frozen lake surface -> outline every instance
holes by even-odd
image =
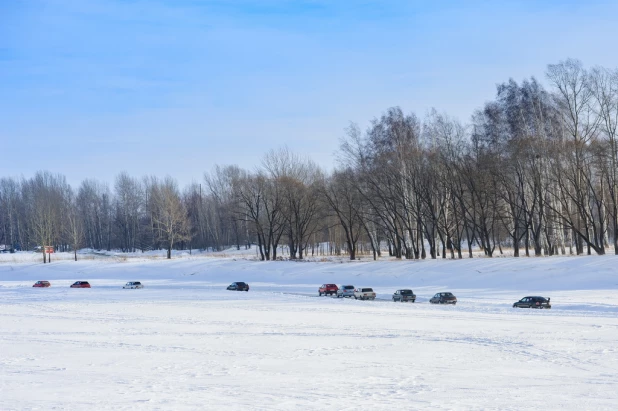
[[[618,398],[618,258],[606,256],[549,258],[408,262],[317,263],[259,262],[221,258],[185,258],[168,261],[60,261],[46,265],[20,262],[0,264],[0,410],[56,409],[258,409],[466,409],[615,409]],[[325,282],[373,286],[379,296],[375,302],[317,296],[317,286]],[[511,303],[526,295],[551,296],[552,310],[513,309]],[[429,305],[428,300],[436,291],[452,291],[460,300],[455,307]],[[392,303],[389,296],[398,288],[412,288],[418,297],[417,303]],[[231,281],[247,281],[251,286],[250,293],[224,290]],[[124,281],[142,281],[146,288],[139,290],[121,290]],[[90,281],[92,289],[68,289],[75,280]],[[31,288],[35,280],[50,280],[52,288]]]

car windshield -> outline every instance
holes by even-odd
[[[138,282],[135,282],[132,284],[136,285],[140,285],[142,283]]]
[[[243,286],[246,284],[243,282],[236,282],[235,284],[238,286]]]
[[[355,288],[351,285],[347,285],[343,287],[345,290],[350,290]]]
[[[403,295],[407,295],[412,294],[412,290],[401,290],[401,294]]]
[[[443,293],[443,296],[448,297],[452,297],[453,295],[452,293],[448,292],[447,293]]]
[[[362,288],[361,292],[373,292],[373,289],[371,288]]]

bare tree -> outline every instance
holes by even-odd
[[[580,61],[573,59],[569,59],[548,66],[547,77],[557,90],[556,101],[561,111],[563,118],[563,124],[570,141],[565,141],[562,167],[558,166],[553,168],[561,170],[563,174],[556,177],[558,188],[557,194],[563,195],[568,194],[568,203],[563,197],[561,210],[553,209],[573,231],[575,236],[577,254],[583,253],[583,243],[587,244],[589,254],[592,247],[598,253],[604,254],[604,248],[598,241],[598,237],[590,231],[599,231],[598,221],[595,221],[590,209],[591,195],[589,183],[586,179],[587,159],[587,147],[595,136],[599,125],[600,119],[596,112],[593,90],[590,86],[590,77]]]
[[[48,172],[37,172],[33,178],[25,182],[25,193],[28,199],[28,217],[32,224],[31,225],[33,236],[41,248],[43,256],[43,262],[47,263],[46,254],[46,247],[53,247],[60,236],[62,231],[62,218],[64,202],[64,193],[68,192],[66,182],[64,176],[52,174]],[[51,251],[48,259],[51,261]]]
[[[65,233],[64,233],[69,242],[74,253],[74,260],[77,261],[77,251],[82,246],[84,239],[84,224],[78,209],[77,201],[72,189],[69,186],[69,190],[67,193],[65,209],[65,213],[66,223],[64,229]]]
[[[362,216],[359,207],[361,204],[361,195],[355,185],[353,172],[350,168],[334,173],[330,179],[323,182],[321,189],[323,197],[327,203],[329,208],[337,218],[344,232],[348,251],[351,260],[356,260],[357,243],[362,232]]]
[[[166,245],[167,253],[167,258],[171,259],[171,252],[174,246],[177,242],[189,240],[189,228],[187,212],[185,206],[182,201],[175,181],[170,177],[166,177],[163,182],[156,184],[151,187],[151,196],[153,203],[153,221],[156,227],[160,239]]]
[[[603,149],[600,151],[601,161],[600,165],[605,171],[606,181],[609,192],[609,212],[611,217],[614,251],[618,255],[618,69],[610,70],[601,67],[597,67],[592,70],[590,78],[590,87],[596,102],[597,114],[600,120],[600,130],[605,140]]]

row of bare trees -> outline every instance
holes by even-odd
[[[410,258],[425,258],[426,248],[433,259],[439,254],[462,257],[462,248],[467,247],[468,255],[472,257],[472,244],[478,244],[489,257],[504,245],[512,246],[515,257],[524,248],[526,255],[550,255],[567,252],[604,254],[611,242],[618,255],[617,175],[618,71],[598,67],[588,71],[575,59],[548,66],[547,77],[553,88],[548,92],[534,79],[519,84],[512,80],[498,86],[496,98],[474,114],[470,125],[466,127],[445,115],[433,111],[422,123],[414,114],[406,115],[398,108],[389,109],[380,119],[375,119],[365,134],[352,124],[342,148],[342,163],[346,168],[335,173],[335,177],[351,180],[359,198],[354,200],[355,210],[368,239],[385,238],[395,256]]]
[[[166,247],[169,257],[176,244],[187,240],[190,234],[185,203],[174,180],[167,178],[161,181],[155,178],[149,178],[139,181],[123,173],[117,177],[114,194],[105,184],[92,180],[83,181],[76,192],[67,182],[64,176],[42,171],[30,179],[0,178],[0,244],[9,245],[3,248],[30,250],[51,247],[61,251],[72,250],[77,261],[77,250],[84,247],[100,250],[119,249],[125,251],[132,251]],[[43,252],[43,262],[47,262],[47,256]]]
[[[496,98],[476,111],[467,125],[434,110],[422,120],[395,107],[373,120],[366,131],[351,123],[341,142],[337,168],[329,173],[285,148],[268,152],[254,172],[234,166],[217,166],[204,176],[204,182],[189,185],[182,193],[173,179],[135,178],[121,172],[113,186],[87,179],[74,191],[62,176],[40,171],[31,179],[0,178],[0,243],[12,248],[31,249],[48,245],[72,251],[83,247],[131,252],[165,248],[169,258],[173,249],[221,249],[256,246],[256,253],[262,260],[274,260],[286,253],[288,258],[302,259],[308,254],[347,254],[353,260],[360,253],[369,253],[376,259],[385,252],[400,259],[472,257],[476,245],[489,257],[509,246],[515,255],[592,254],[603,254],[610,245],[618,255],[618,71],[597,67],[587,71],[579,61],[570,59],[547,67],[548,90],[533,78],[519,83],[512,80],[497,87]]]

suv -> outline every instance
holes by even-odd
[[[90,284],[86,281],[76,281],[75,283],[70,286],[70,288],[91,288]]]
[[[448,292],[440,292],[442,293],[437,293],[430,299],[430,303],[437,304],[450,304],[454,305],[457,303],[457,299],[452,293]]]
[[[249,286],[247,283],[243,282],[235,282],[233,283],[227,287],[227,290],[241,291],[245,291],[248,292],[249,290]]]
[[[352,285],[343,285],[336,291],[337,298],[344,297],[353,297],[354,295],[354,286]]]
[[[356,288],[354,291],[354,298],[357,299],[364,300],[368,299],[375,300],[376,296],[376,294],[373,290],[372,288]]]
[[[393,294],[392,299],[394,302],[399,301],[403,302],[407,301],[411,301],[413,303],[415,302],[416,296],[411,289],[402,289],[398,290]]]
[[[513,307],[522,308],[551,309],[550,298],[546,298],[538,296],[529,296],[523,298],[517,302],[513,303]]]
[[[338,288],[336,284],[324,284],[319,287],[318,293],[319,291],[319,296],[326,295],[330,295],[337,294]]]
[[[134,281],[132,282],[127,282],[123,287],[123,289],[141,289],[145,287],[138,281]]]
[[[49,281],[41,280],[43,281],[38,281],[32,286],[35,287],[39,287],[43,288],[46,287],[50,287],[51,285]]]

